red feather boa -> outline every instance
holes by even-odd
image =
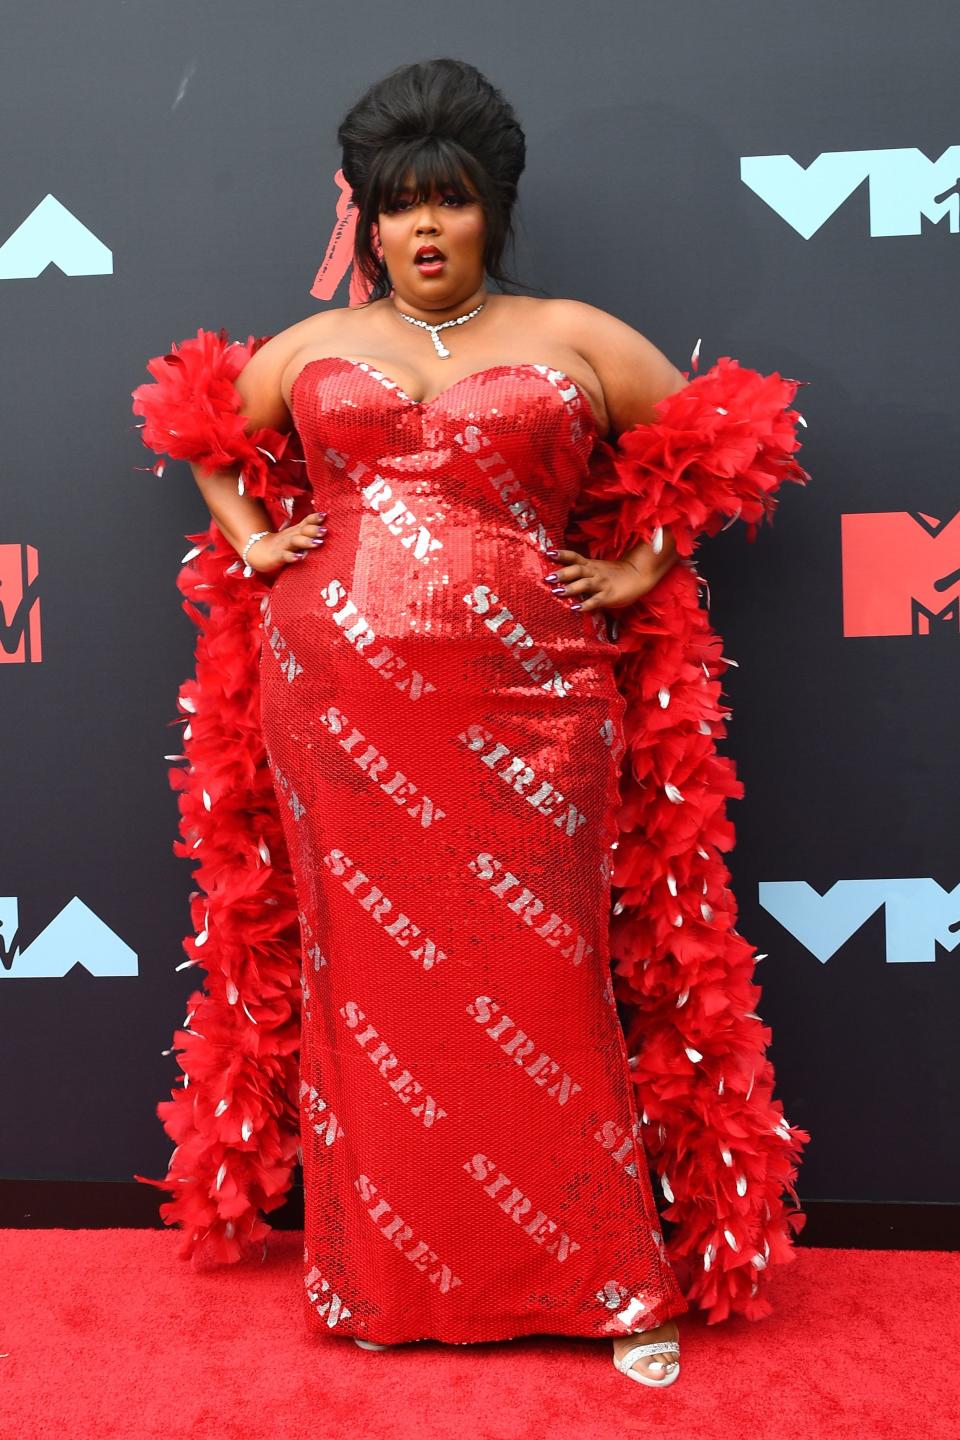
[[[793,1260],[790,1234],[804,1225],[793,1185],[807,1132],[786,1125],[766,1052],[772,1036],[755,1011],[754,950],[734,929],[737,911],[722,855],[735,841],[725,802],[744,793],[731,760],[715,753],[730,711],[721,705],[722,643],[710,629],[690,557],[698,540],[742,515],[753,539],[760,520],[771,517],[779,484],[810,479],[794,458],[798,413],[788,408],[800,382],[760,374],[726,357],[657,406],[656,419],[625,431],[614,447],[601,441],[571,518],[567,544],[610,559],[670,528],[680,558],[644,598],[613,613],[618,684],[627,702],[611,929],[616,991],[628,1017],[627,1036],[648,1156],[664,1190],[667,1252],[686,1296],[713,1324],[734,1312],[756,1320],[772,1310],[763,1292],[768,1266]],[[296,898],[258,723],[259,613],[270,579],[242,572],[236,554],[212,522],[179,574],[185,609],[197,626],[196,675],[181,688],[186,769],[175,762],[170,783],[180,794],[180,840],[173,849],[197,863],[191,917],[197,932],[183,941],[189,963],[206,968],[205,987],[189,996],[187,1021],[173,1039],[184,1082],[156,1109],[175,1147],[164,1180],[135,1177],[173,1194],[159,1213],[185,1231],[181,1256],[231,1262],[257,1249],[271,1228],[261,1217],[283,1203],[298,1150],[299,938]],[[276,529],[310,510],[297,432],[245,431],[235,376],[266,337],[228,345],[226,333],[203,331],[147,364],[154,381],[132,392],[146,446],[211,470],[240,462],[245,492],[262,497]]]

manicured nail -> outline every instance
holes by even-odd
[[[558,595],[566,595],[566,588],[564,584],[562,584],[551,587],[551,593]]]
[[[582,607],[582,603],[578,602],[577,603],[573,603],[570,607],[571,610],[579,611]]]
[[[543,577],[545,582],[549,583],[557,580],[557,572],[551,572]]]
[[[328,512],[316,512],[315,518],[322,519],[328,518],[327,517]]]
[[[548,549],[545,553],[548,557],[553,559],[558,558],[559,554],[559,550],[555,549]]]
[[[323,544],[325,537],[319,536],[312,540],[312,544],[315,546]]]

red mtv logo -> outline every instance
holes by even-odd
[[[25,544],[0,544],[0,663],[40,662],[41,658],[40,606],[37,549]]]
[[[919,512],[883,512],[841,516],[844,634],[848,636],[919,635],[960,631],[960,512],[945,522]]]

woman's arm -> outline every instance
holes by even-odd
[[[273,531],[265,506],[260,500],[239,493],[238,480],[242,466],[238,464],[213,471],[205,471],[190,461],[192,473],[211,515],[224,537],[240,554],[250,534],[267,530],[267,535],[250,546],[246,563],[261,573],[270,572],[293,560],[300,559],[317,543],[322,543],[324,516],[316,511],[280,532]],[[242,403],[241,408],[245,419],[244,432],[249,436],[262,427],[284,433],[290,429],[292,421],[281,391],[281,376],[299,339],[285,332],[268,341],[250,357],[234,382]]]
[[[640,423],[653,422],[657,403],[690,383],[663,353],[639,332],[610,313],[580,301],[565,300],[558,303],[558,321],[568,342],[580,352],[595,372],[602,388],[612,439]],[[571,572],[568,590],[572,594],[593,590],[593,599],[583,598],[582,609],[623,605],[652,589],[676,561],[676,546],[671,532],[665,527],[658,550],[643,542],[624,552],[619,561],[607,563],[622,576],[624,564],[636,572],[640,580],[618,583],[618,575],[608,576],[605,599],[596,594],[596,577],[585,576],[582,565],[568,564],[563,573]],[[579,591],[573,581],[583,579]]]
[[[639,423],[651,423],[655,418],[655,408],[659,401],[688,385],[686,378],[659,349],[639,332],[610,313],[579,301],[563,301],[565,329],[572,343],[592,367],[601,384],[613,438]]]
[[[238,493],[238,478],[242,467],[238,464],[212,471],[206,471],[189,461],[192,473],[211,515],[224,536],[239,552],[252,531],[271,529],[270,520],[262,501]],[[283,432],[289,428],[290,419],[285,406],[278,407],[279,390],[278,353],[284,348],[272,339],[250,358],[234,382],[242,403],[242,412],[246,419],[244,430],[248,436],[265,425]]]

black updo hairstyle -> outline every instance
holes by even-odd
[[[505,246],[513,243],[512,210],[526,157],[524,134],[511,105],[475,67],[463,61],[444,57],[401,66],[370,87],[348,112],[337,129],[337,139],[342,148],[342,170],[358,209],[354,251],[354,263],[372,288],[367,303],[387,297],[392,287],[385,263],[374,251],[371,230],[381,212],[394,202],[403,187],[404,176],[411,171],[418,201],[436,191],[451,191],[464,200],[471,195],[460,180],[463,174],[484,207],[486,225],[484,268],[501,287],[517,283],[501,267]]]

